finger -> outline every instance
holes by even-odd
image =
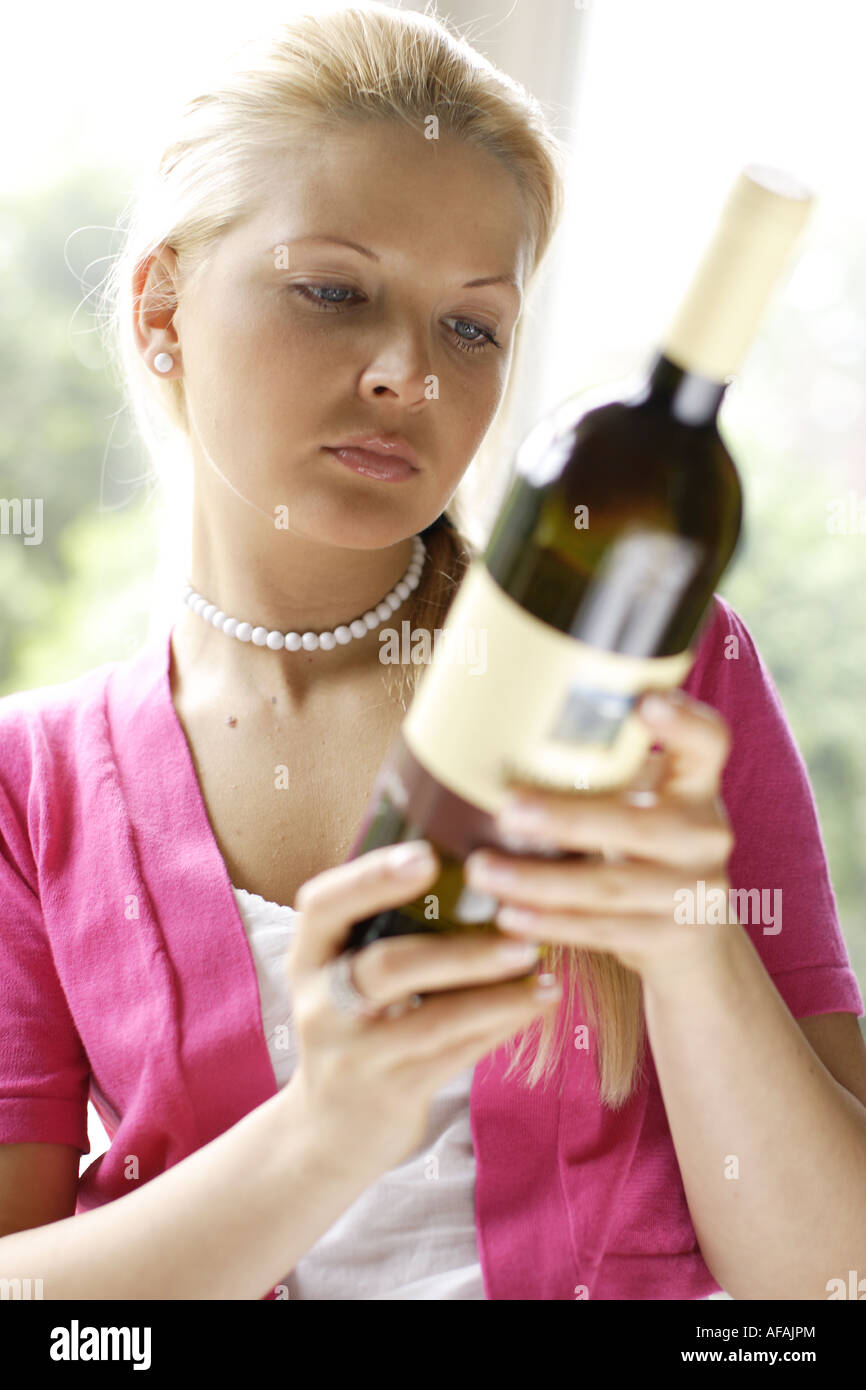
[[[667,778],[669,758],[664,750],[654,746],[648,753],[638,771],[621,793],[624,799],[630,804],[644,806],[654,805],[659,791]]]
[[[386,1006],[416,993],[422,994],[459,988],[512,975],[526,974],[536,967],[539,956],[539,943],[528,943],[520,958],[516,954],[522,944],[497,933],[474,931],[460,934],[440,932],[427,936],[410,935],[380,939],[361,949],[353,955],[352,972],[356,988],[370,1002]]]
[[[559,1008],[563,992],[561,987],[557,995],[544,999],[520,994],[513,998],[493,1021],[484,1016],[484,1027],[477,1027],[477,1019],[482,1010],[475,1010],[464,1034],[457,1033],[453,1023],[449,1023],[447,1034],[440,1039],[440,1046],[428,1061],[426,1078],[436,1089],[444,1085],[462,1069],[473,1065],[530,1025],[533,1021],[555,1016]],[[427,1003],[418,1013],[419,1017],[426,1012]]]
[[[503,931],[535,936],[552,948],[559,946],[597,951],[617,956],[622,963],[642,973],[646,970],[648,961],[663,967],[667,972],[680,970],[719,948],[720,934],[727,930],[724,924],[686,925],[675,920],[671,913],[663,916],[627,915],[613,918],[608,915],[541,911],[529,914],[523,909],[503,909],[496,917]]]
[[[428,996],[422,1007],[387,1021],[388,1035],[393,1040],[395,1054],[399,1059],[397,1066],[413,1067],[419,1059],[438,1060],[445,1049],[459,1046],[462,1041],[477,1042],[498,1031],[503,1039],[512,1035],[541,1011],[558,1004],[562,997],[561,982],[555,995],[542,999],[535,996],[536,982],[529,977],[517,981],[486,985]],[[381,1021],[373,1019],[371,1027],[381,1027]]]
[[[690,804],[688,819],[684,820],[682,802],[663,790],[652,807],[629,803],[622,792],[583,796],[577,794],[537,793],[530,799],[538,814],[531,820],[501,811],[499,821],[506,834],[513,833],[580,853],[595,851],[608,855],[627,855],[639,861],[655,861],[684,868],[726,863],[733,847],[732,833],[719,799]]]
[[[672,915],[651,917],[645,914],[632,914],[615,917],[606,914],[544,911],[530,912],[526,909],[503,908],[496,918],[504,932],[513,931],[528,935],[535,935],[548,945],[595,950],[617,955],[628,964],[627,953],[645,957],[648,951],[673,950],[682,938],[684,928],[672,920]]]
[[[694,699],[681,690],[673,690],[661,695],[657,692],[650,692],[638,703],[637,712],[663,746],[667,757],[664,786],[669,795],[689,800],[699,800],[713,796],[718,789],[722,773],[732,745],[731,731],[727,723],[715,709]]]
[[[428,844],[424,841],[412,841],[396,846],[384,846],[368,852],[349,862],[324,871],[302,884],[296,897],[296,906],[301,918],[292,956],[292,971],[319,969],[343,949],[350,925],[380,911],[413,901],[440,872],[439,861],[430,847],[430,860],[417,865],[401,867],[400,861],[411,847]]]
[[[661,913],[673,910],[683,877],[681,870],[670,865],[630,860],[617,863],[565,860],[551,862],[503,855],[486,850],[473,852],[464,865],[469,886],[493,894],[506,904],[524,905],[531,908],[617,914],[636,912]]]

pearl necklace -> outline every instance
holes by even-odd
[[[354,638],[361,638],[387,620],[418,586],[426,555],[426,548],[420,536],[413,537],[413,558],[404,576],[375,608],[349,623],[321,633],[306,632],[302,634],[293,631],[285,634],[230,617],[188,585],[183,595],[185,603],[198,615],[229,636],[274,650],[332,650],[337,644],[346,645]]]

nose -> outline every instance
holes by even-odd
[[[402,325],[385,328],[377,335],[374,348],[362,372],[359,384],[360,393],[369,399],[379,400],[388,395],[406,407],[424,402],[433,377],[425,331],[421,326],[414,327],[404,322]]]

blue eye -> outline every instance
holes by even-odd
[[[327,311],[339,311],[352,297],[361,298],[356,292],[346,287],[337,286],[297,284],[291,286],[292,291]],[[456,319],[451,321],[456,325],[452,341],[461,351],[472,352],[485,351],[490,345],[500,349],[503,345],[498,342],[493,333],[474,322],[466,319]],[[461,328],[480,336],[466,338],[457,330]],[[337,298],[333,296],[346,296],[349,298]]]
[[[456,345],[467,351],[475,351],[484,350],[489,344],[498,348],[502,346],[491,332],[472,321],[461,319],[453,320],[455,327],[455,332],[458,326],[463,326],[482,336],[471,339],[467,339],[458,334],[455,340]]]
[[[292,287],[296,292],[325,308],[332,307],[336,308],[346,302],[345,300],[335,300],[331,298],[323,299],[318,298],[319,293],[329,296],[337,294],[352,295],[356,292],[344,287],[335,286],[297,285]]]

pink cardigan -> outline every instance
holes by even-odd
[[[253,959],[169,691],[169,633],[125,661],[110,662],[66,683],[0,698],[0,1140],[68,1143],[89,1154],[85,1112],[90,1095],[113,1143],[80,1177],[76,1214],[110,1201],[156,1176],[232,1126],[277,1091],[263,1028]],[[598,1104],[594,1048],[579,1052],[569,1041],[582,1016],[578,994],[557,1085],[529,1090],[501,1078],[508,1059],[502,1047],[476,1066],[469,1100],[476,1169],[476,1227],[486,1296],[511,1301],[593,1299],[697,1299],[719,1290],[697,1246],[651,1054],[641,1088],[623,1110],[614,1113]],[[717,596],[686,690],[723,713],[735,735],[721,790],[737,838],[729,868],[733,887],[783,890],[783,930],[765,933],[761,922],[746,927],[771,977],[794,1017],[837,1011],[865,1012],[842,938],[810,786],[770,677],[741,619]],[[740,640],[737,659],[724,655],[729,634]]]

